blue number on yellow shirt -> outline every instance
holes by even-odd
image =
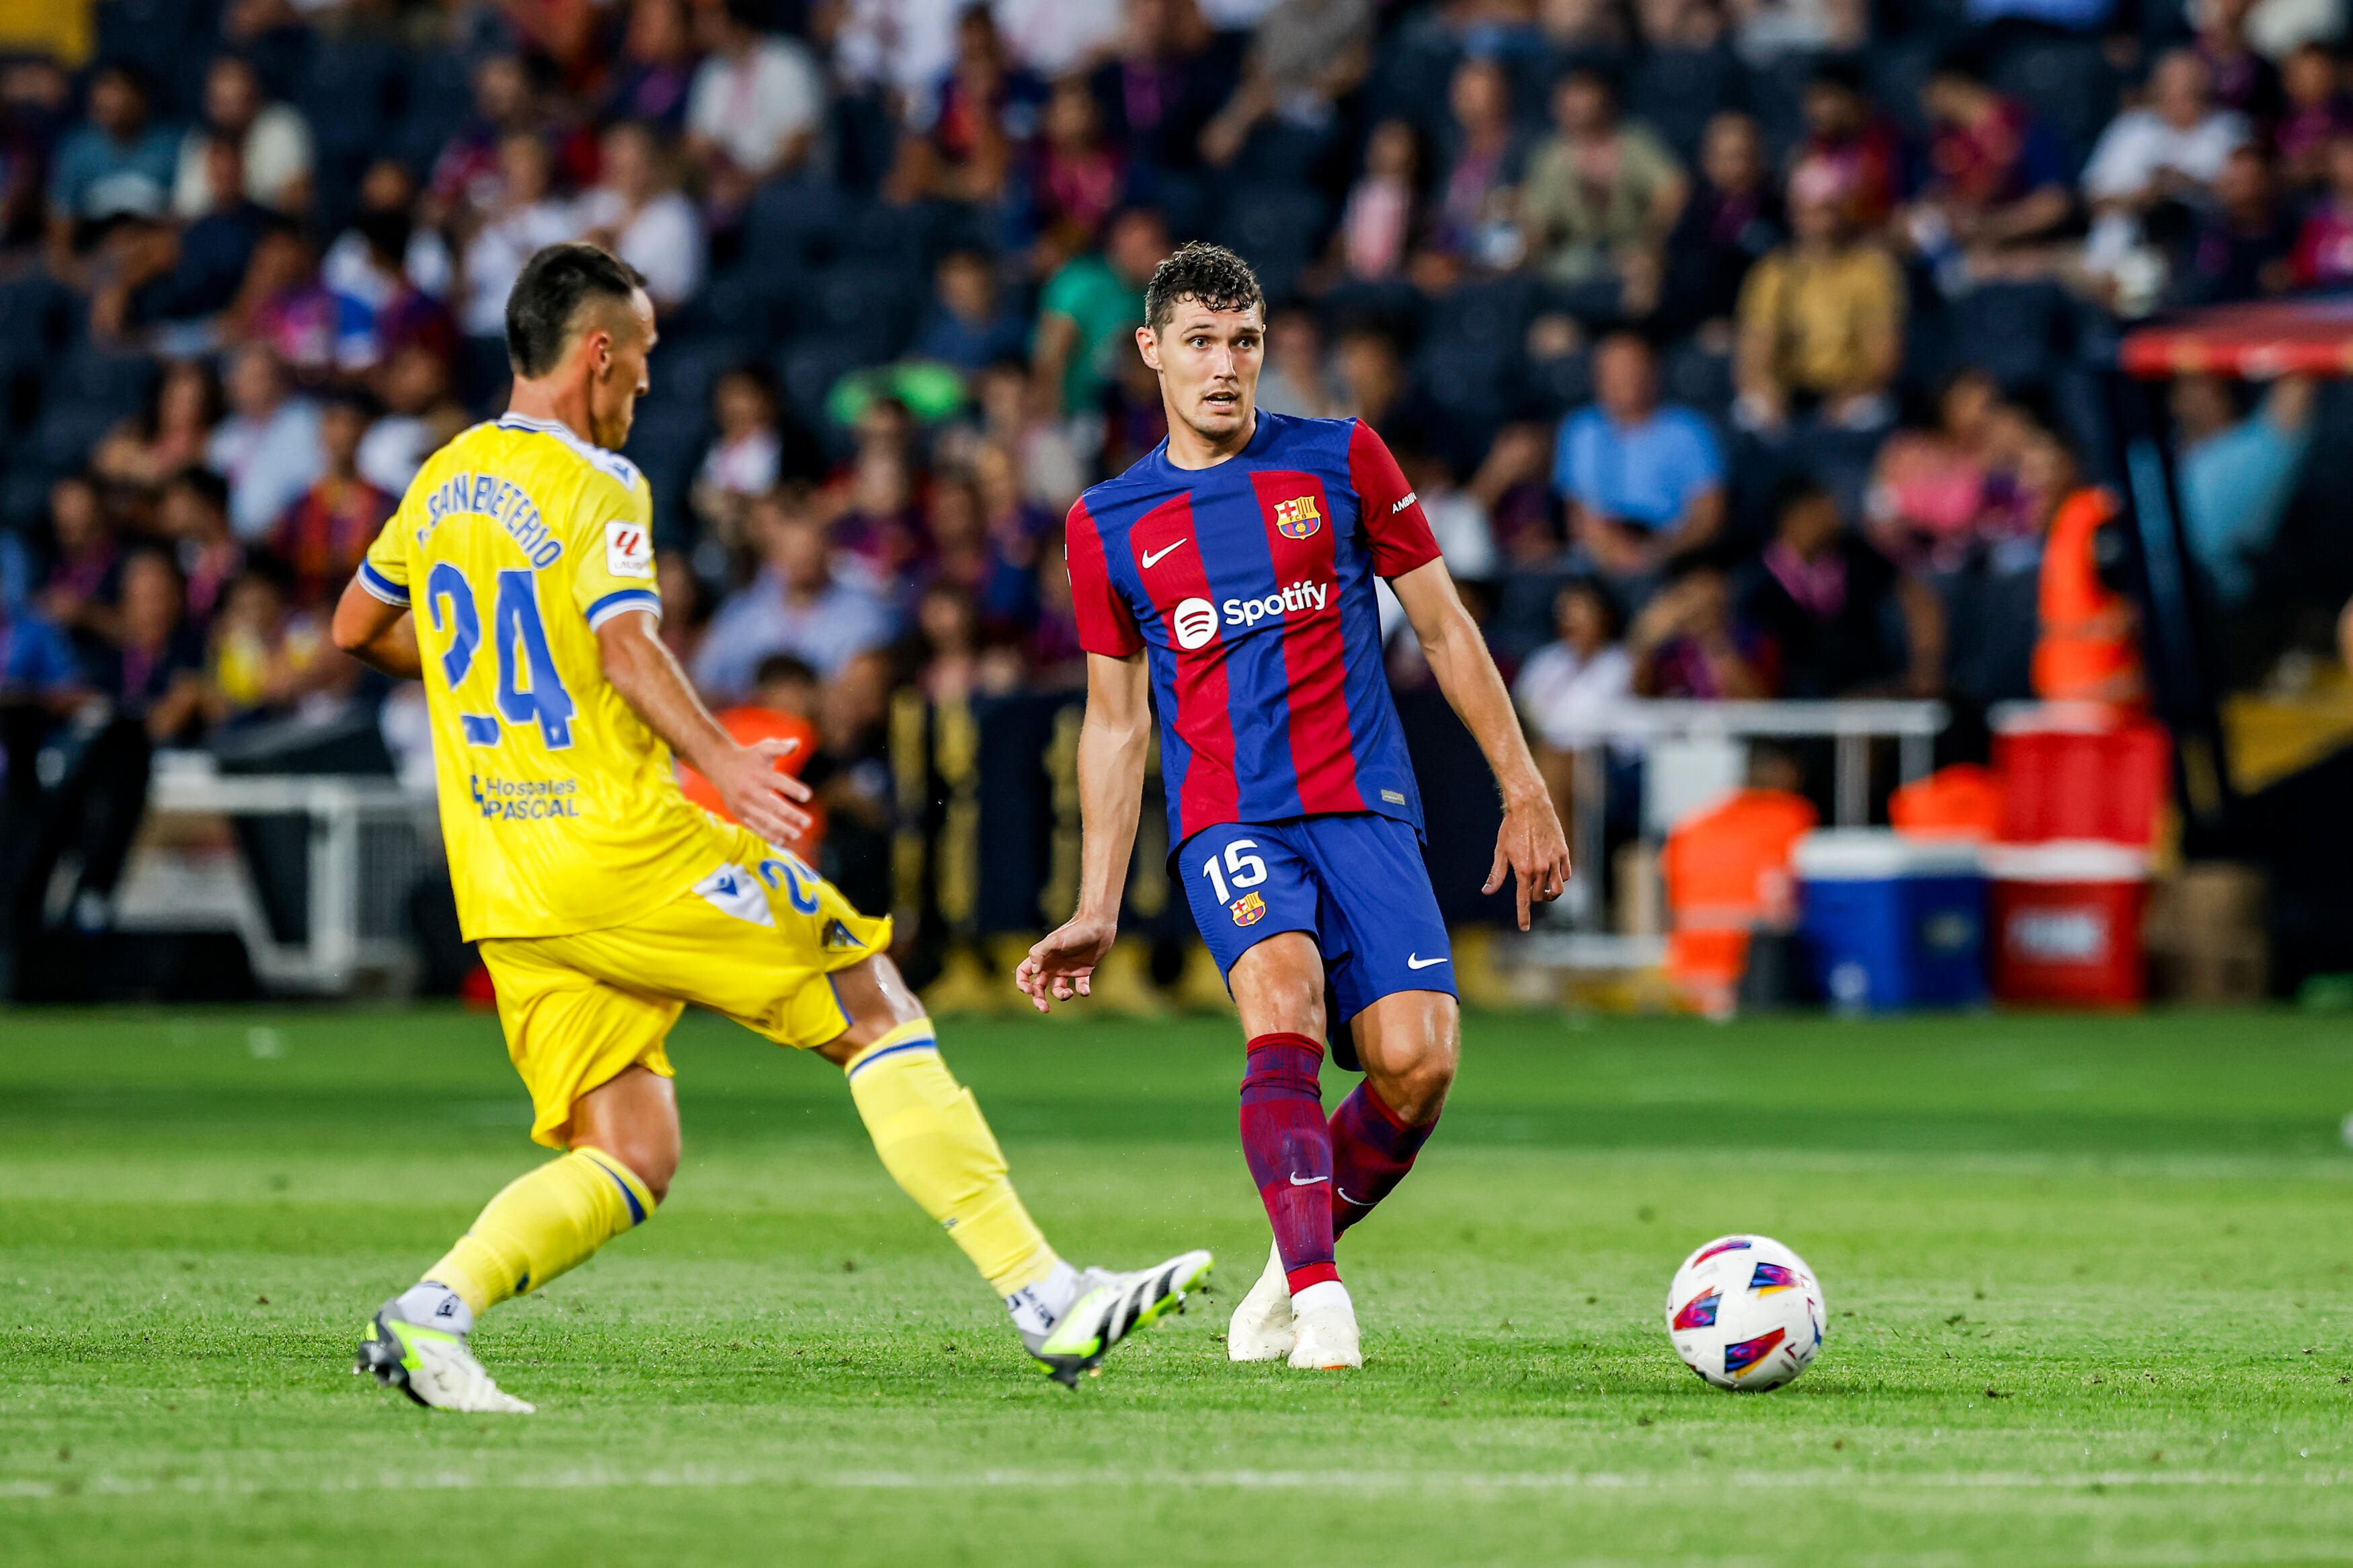
[[[755,868],[771,889],[776,889],[780,875],[788,889],[788,897],[794,909],[803,914],[816,914],[819,908],[819,900],[813,885],[818,880],[816,873],[795,855],[783,851],[779,856],[763,859]]]
[[[493,646],[498,658],[498,707],[509,723],[539,722],[544,742],[552,749],[566,749],[572,744],[571,721],[576,709],[555,668],[537,601],[534,574],[525,568],[500,571],[493,611]],[[453,694],[468,677],[481,639],[481,624],[472,586],[454,564],[437,563],[427,577],[427,598],[434,630],[450,635],[450,643],[442,657],[442,669]],[[473,745],[496,745],[501,733],[498,717],[461,712],[459,716],[465,741]],[[518,645],[528,685],[518,685],[516,662]]]
[[[442,657],[442,669],[453,696],[468,676],[480,640],[480,622],[471,587],[457,566],[446,562],[435,563],[427,577],[427,602],[435,632],[450,634],[450,643]],[[496,744],[501,731],[494,716],[460,712],[459,716],[463,736],[470,745]]]
[[[528,569],[501,570],[493,616],[493,633],[499,654],[499,705],[508,723],[521,724],[536,720],[549,749],[566,749],[572,744],[571,721],[576,708],[556,670],[537,602],[535,574]],[[518,687],[514,651],[520,641],[529,686]]]

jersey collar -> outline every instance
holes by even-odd
[[[1273,422],[1281,416],[1261,408],[1252,410],[1255,425],[1251,437],[1243,448],[1226,459],[1205,469],[1179,469],[1168,457],[1168,437],[1164,437],[1146,459],[1165,476],[1187,484],[1198,483],[1206,477],[1236,462],[1258,456],[1271,438]]]

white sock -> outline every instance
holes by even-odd
[[[463,1300],[450,1288],[428,1280],[416,1285],[397,1298],[395,1306],[398,1316],[405,1321],[444,1329],[461,1334],[470,1334],[474,1327],[473,1314]]]
[[[1049,1332],[1078,1299],[1081,1279],[1079,1272],[1067,1262],[1059,1260],[1047,1279],[1003,1299],[1018,1331],[1040,1335]]]
[[[1294,1313],[1298,1315],[1332,1307],[1353,1311],[1352,1300],[1343,1282],[1335,1279],[1318,1282],[1294,1293],[1292,1301]]]

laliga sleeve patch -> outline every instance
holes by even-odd
[[[655,575],[654,555],[649,529],[641,523],[624,520],[612,520],[606,523],[607,568],[613,577],[652,580]]]

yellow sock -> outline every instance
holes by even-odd
[[[844,1066],[850,1091],[881,1161],[899,1185],[944,1227],[1000,1296],[1009,1296],[1046,1279],[1060,1261],[1021,1204],[1009,1181],[1006,1161],[969,1090],[959,1086],[941,1059],[930,1020],[900,1026],[858,1053]]]
[[[656,1204],[643,1182],[617,1160],[599,1150],[580,1146],[515,1180],[491,1200],[470,1228],[423,1278],[454,1289],[476,1315],[500,1301],[544,1284],[587,1259],[606,1243],[649,1217]]]

